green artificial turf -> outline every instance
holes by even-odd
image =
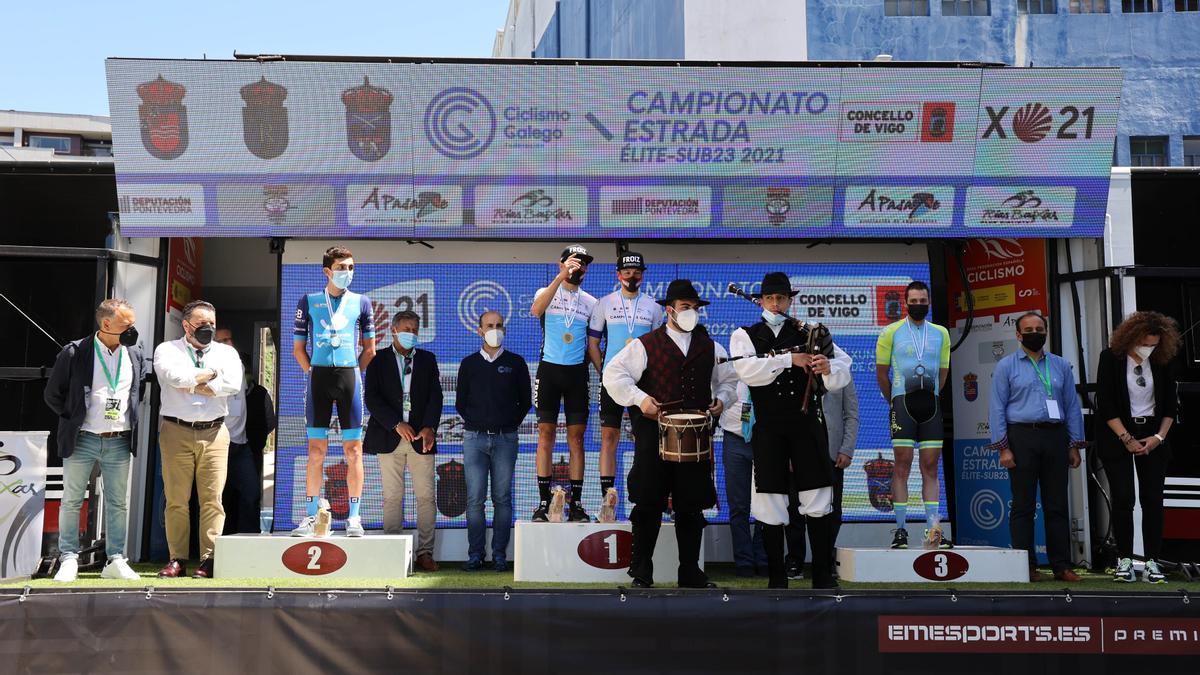
[[[28,586],[36,590],[141,589],[152,585],[155,589],[264,588],[382,589],[389,585],[399,589],[424,589],[439,590],[476,589],[499,590],[506,586],[517,589],[615,589],[617,585],[609,583],[572,583],[514,582],[512,570],[502,573],[491,571],[465,572],[460,569],[461,563],[446,562],[438,573],[418,572],[406,579],[248,578],[201,580],[189,578],[161,580],[155,576],[160,566],[153,564],[136,564],[132,567],[144,578],[134,581],[100,579],[99,572],[82,572],[75,583],[65,584],[48,579],[38,579],[0,584],[0,588],[18,589]],[[919,592],[947,590],[1005,592],[1059,592],[1065,589],[1073,591],[1131,593],[1200,593],[1200,582],[1187,583],[1174,575],[1167,584],[1153,585],[1140,582],[1128,584],[1111,582],[1108,575],[1078,571],[1085,580],[1072,585],[1052,580],[1033,584],[995,583],[865,583],[841,582],[844,590]],[[710,579],[720,587],[735,590],[766,590],[766,577],[737,577],[731,564],[711,564],[707,566]],[[810,580],[790,581],[790,588],[800,590],[812,588]],[[674,588],[675,584],[666,584],[661,588]],[[194,563],[188,566],[189,571],[194,569]]]

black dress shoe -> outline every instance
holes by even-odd
[[[716,584],[705,579],[706,580],[694,581],[690,581],[686,582],[682,581],[678,582],[678,587],[682,588],[705,589],[713,589],[718,588]]]
[[[775,579],[769,580],[767,588],[770,589],[775,589],[784,590],[788,589],[788,581],[785,577],[781,579]]]
[[[828,578],[830,579],[820,581],[814,580],[812,586],[813,589],[826,590],[840,590],[840,587],[836,578]]]
[[[631,585],[636,588],[653,588],[653,582],[644,579],[639,577],[633,577]]]

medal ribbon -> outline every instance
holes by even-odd
[[[911,319],[909,319],[906,324],[912,341],[918,364],[923,367],[923,355],[927,346],[928,326],[924,325],[921,334],[921,342],[919,347],[916,338],[916,331],[913,329]]]

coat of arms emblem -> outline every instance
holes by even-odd
[[[137,92],[142,101],[138,108],[141,140],[147,151],[154,157],[164,160],[171,160],[180,156],[186,151],[188,144],[188,132],[186,108],[181,104],[187,90],[181,85],[167,80],[160,75],[156,79],[137,86]]]
[[[263,159],[272,159],[279,156],[286,150],[288,143],[288,113],[282,102],[287,96],[287,89],[282,86],[262,79],[244,86],[240,90],[240,94],[246,104],[242,111],[243,121],[243,134],[246,147],[256,156]]]
[[[384,157],[390,149],[391,137],[391,127],[390,106],[394,98],[388,90],[371,85],[365,76],[362,85],[345,90],[342,94],[342,100],[346,108],[347,142],[352,153],[361,160],[371,162],[376,161]]]

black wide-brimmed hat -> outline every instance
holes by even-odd
[[[666,306],[677,300],[687,300],[696,302],[698,307],[702,307],[711,303],[701,299],[691,281],[684,279],[677,279],[670,282],[665,298],[657,301],[660,305]]]
[[[761,299],[764,295],[777,294],[788,294],[790,298],[796,296],[798,291],[792,289],[791,283],[789,278],[784,272],[770,272],[765,275],[761,284],[760,292],[751,294],[751,298]]]
[[[581,245],[573,244],[564,249],[560,257],[560,262],[564,262],[573,255],[585,265],[590,265],[594,258],[588,252],[586,248]]]

